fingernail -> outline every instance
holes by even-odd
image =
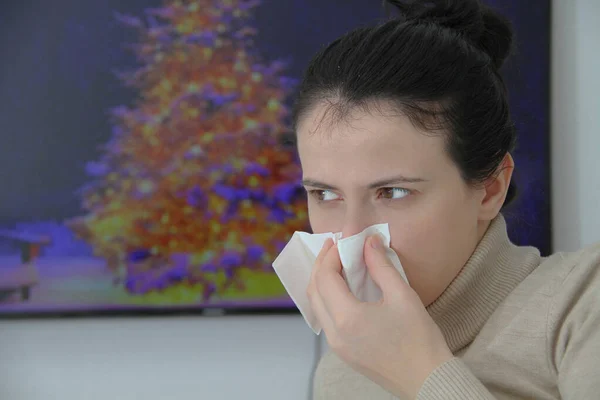
[[[371,246],[376,249],[378,249],[382,248],[382,240],[379,234],[376,234],[371,236]]]

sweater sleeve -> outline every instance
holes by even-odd
[[[496,399],[492,395],[470,370],[463,361],[456,357],[443,364],[431,373],[420,389],[417,400],[490,400]]]
[[[596,251],[584,253],[575,266],[563,282],[558,294],[554,297],[548,321],[548,333],[549,361],[557,376],[558,389],[563,400],[580,400],[598,398],[600,389],[600,245],[595,247]]]

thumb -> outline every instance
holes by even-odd
[[[365,262],[370,275],[386,297],[392,294],[397,294],[409,287],[386,253],[386,249],[383,244],[382,238],[378,233],[368,238],[365,244],[364,252]]]

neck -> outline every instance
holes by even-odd
[[[540,255],[538,250],[532,247],[520,247],[511,243],[508,237],[505,219],[500,215],[489,224],[473,254],[458,275],[437,300],[427,307],[430,314],[442,331],[449,347],[453,353],[469,345],[477,335],[487,320],[498,306],[518,284],[540,264]]]

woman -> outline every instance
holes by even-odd
[[[365,260],[371,276],[384,292],[379,303],[360,303],[349,291],[341,275],[339,254],[331,241],[324,245],[315,266],[307,294],[333,351],[323,357],[315,374],[315,399],[591,399],[600,397],[600,245],[571,254],[558,254],[544,259],[536,248],[516,246],[509,241],[501,209],[515,197],[511,178],[514,166],[510,153],[515,145],[515,129],[510,117],[505,86],[499,70],[511,48],[512,32],[506,20],[476,0],[412,1],[388,0],[399,9],[403,17],[372,28],[359,29],[336,40],[313,59],[304,77],[295,109],[295,130],[309,204],[310,222],[315,233],[342,231],[344,236],[351,236],[376,223],[389,223],[393,248],[402,262],[410,286],[405,283],[381,250],[381,243],[376,236],[365,242]]]

